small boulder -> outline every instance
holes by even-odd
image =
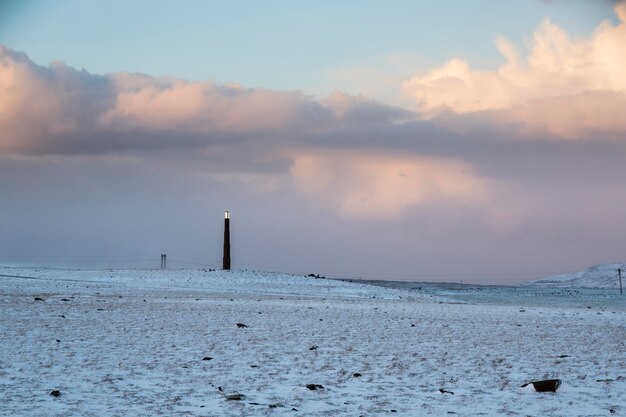
[[[532,384],[536,392],[556,392],[560,386],[562,382],[560,379],[551,379],[547,380],[535,381],[528,383],[521,386],[522,388]]]
[[[43,298],[39,297],[34,297],[34,301],[45,301]]]
[[[312,351],[317,350],[318,348],[318,346],[314,345],[310,347],[309,350]]]
[[[362,374],[357,372],[358,373],[354,373],[353,376],[354,378],[358,378],[362,376]]]
[[[212,357],[206,356],[201,360],[204,361],[209,361],[213,359]]]
[[[249,326],[243,323],[236,323],[236,326],[239,328],[248,328]]]
[[[454,395],[454,392],[441,388],[439,390],[440,393],[445,394],[449,394]]]
[[[228,401],[239,401],[244,399],[246,397],[242,394],[236,393],[237,394],[226,395],[225,398]]]
[[[310,390],[321,390],[325,389],[322,385],[318,384],[307,384],[306,387],[307,388]]]
[[[49,395],[50,395],[54,397],[59,397],[61,394],[62,393],[58,390],[54,390],[49,393]]]

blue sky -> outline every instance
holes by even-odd
[[[328,71],[349,67],[380,67],[390,57],[401,57],[412,65],[411,71],[422,70],[434,64],[441,64],[452,56],[464,58],[472,64],[485,68],[492,68],[503,60],[492,43],[496,35],[502,35],[522,45],[541,21],[547,17],[576,36],[588,36],[602,19],[616,20],[610,1],[527,0],[425,1],[399,0],[390,2],[365,0],[299,2],[289,1],[190,1],[172,2],[141,0],[127,1],[29,0],[22,2],[5,2],[0,10],[0,43],[27,52],[34,61],[44,64],[57,60],[96,73],[127,71],[197,80],[211,79],[221,82],[236,82],[246,86],[276,89],[298,89],[311,93],[320,93],[343,88],[342,81],[328,76]],[[401,72],[408,68],[396,68]]]

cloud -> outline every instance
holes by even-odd
[[[253,131],[285,129],[292,127],[309,127],[320,124],[325,125],[332,121],[333,115],[330,111],[299,92],[282,93],[259,89],[248,89],[235,85],[222,86],[209,82],[191,82],[172,79],[174,80],[156,80],[148,85],[135,86],[125,80],[123,89],[118,89],[115,104],[98,118],[98,123],[103,128],[120,129],[181,130],[196,133],[228,132],[241,133]],[[110,77],[114,80],[118,77],[114,75]]]
[[[394,154],[395,143],[387,141],[388,135],[416,116],[412,112],[383,104],[369,98],[337,92],[318,100],[297,91],[285,92],[248,88],[238,85],[220,85],[209,81],[199,82],[126,73],[95,75],[56,62],[46,68],[35,64],[24,54],[1,47],[0,56],[0,155],[65,156],[80,155],[108,158],[135,156],[141,160],[153,159],[166,170],[177,165],[222,184],[234,184],[263,193],[284,192],[292,183],[297,194],[317,206],[315,202],[324,199],[323,207],[344,216],[387,218],[415,205],[432,203],[439,199],[447,201],[469,201],[482,191],[469,163],[444,157],[414,154],[410,156]],[[372,149],[361,149],[368,140]]]
[[[415,75],[403,84],[404,89],[415,101],[418,110],[427,116],[432,117],[445,112],[466,113],[496,110],[500,112],[497,119],[522,126],[519,132],[524,134],[541,132],[546,134],[570,138],[583,138],[591,131],[624,132],[626,109],[623,104],[626,93],[626,4],[620,3],[614,6],[621,23],[614,26],[607,22],[602,22],[588,39],[574,39],[564,30],[548,20],[544,21],[534,34],[527,55],[522,55],[510,41],[501,37],[496,38],[496,45],[506,62],[493,71],[483,71],[472,69],[466,61],[456,58],[426,73]]]
[[[132,149],[199,148],[236,137],[257,140],[263,138],[317,132],[362,123],[385,125],[409,116],[410,112],[360,97],[353,97],[337,92],[321,102],[298,91],[283,92],[247,88],[237,85],[220,85],[209,81],[197,82],[168,78],[156,78],[140,74],[122,73],[95,75],[56,62],[45,68],[34,63],[25,55],[0,45],[0,129],[3,133],[0,139],[0,153],[33,153],[48,154],[119,152]]]
[[[300,152],[293,156],[293,164],[290,169],[297,191],[307,197],[315,205],[326,208],[333,208],[346,217],[353,218],[387,218],[400,215],[408,208],[417,205],[451,202],[458,204],[473,204],[482,200],[485,193],[484,184],[474,171],[470,164],[455,159],[412,156],[384,155],[353,152],[313,152]]]

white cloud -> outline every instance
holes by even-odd
[[[467,62],[457,58],[424,74],[415,75],[403,84],[405,92],[415,99],[417,109],[429,117],[445,112],[467,113],[489,110],[513,110],[502,119],[524,124],[524,131],[540,132],[573,138],[580,137],[590,129],[605,130],[623,130],[624,125],[620,120],[626,119],[626,108],[622,105],[626,94],[626,4],[620,3],[614,7],[621,22],[614,26],[607,22],[602,22],[588,39],[574,39],[564,30],[548,20],[544,21],[535,32],[527,54],[523,57],[512,43],[501,37],[496,38],[496,44],[506,62],[494,71],[483,71],[472,69]]]

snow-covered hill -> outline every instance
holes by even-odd
[[[626,286],[626,264],[617,264],[610,264],[596,265],[581,271],[552,276],[528,282],[522,285],[536,286],[565,287],[602,288],[619,288],[618,269],[622,268],[622,283]]]

